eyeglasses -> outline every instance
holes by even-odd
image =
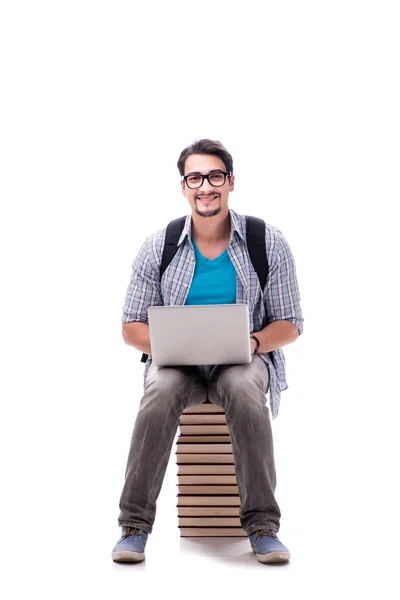
[[[219,187],[224,185],[226,180],[227,175],[229,178],[232,174],[231,171],[226,172],[218,171],[206,175],[198,174],[191,174],[182,177],[182,181],[185,181],[186,185],[191,189],[199,188],[203,185],[205,178],[211,186],[215,187]]]

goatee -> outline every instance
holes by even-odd
[[[199,216],[206,217],[210,217],[218,215],[221,211],[221,207],[219,207],[215,209],[213,209],[207,212],[201,212],[196,205],[195,211]]]

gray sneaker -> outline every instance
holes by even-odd
[[[145,556],[145,548],[147,540],[149,534],[142,530],[130,527],[122,527],[122,535],[113,549],[112,554],[112,560],[119,562],[139,562],[144,560]]]

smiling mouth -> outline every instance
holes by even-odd
[[[196,199],[199,201],[203,203],[208,204],[212,202],[218,198],[218,196],[214,196],[210,198],[203,198],[201,197]]]

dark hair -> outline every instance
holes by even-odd
[[[200,139],[202,140],[197,140],[187,147],[182,151],[177,164],[181,176],[184,176],[184,169],[186,160],[189,156],[194,154],[209,155],[214,155],[221,159],[224,163],[226,170],[233,173],[233,160],[231,155],[222,144],[218,141],[207,139]]]

